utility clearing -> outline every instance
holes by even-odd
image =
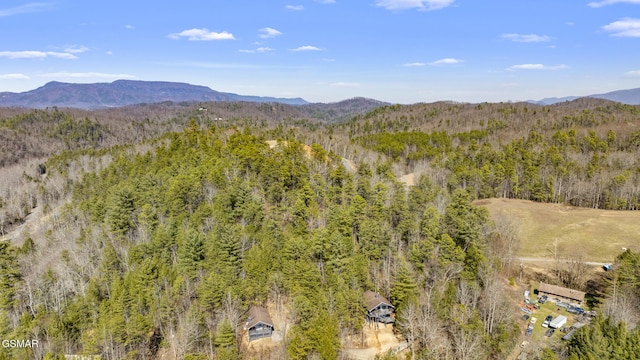
[[[562,204],[539,203],[526,200],[495,198],[475,201],[474,205],[486,207],[493,219],[503,216],[511,217],[519,223],[520,246],[517,255],[524,258],[572,260],[572,259],[589,262],[612,262],[616,256],[627,249],[634,251],[640,251],[640,211],[620,211],[573,207]]]

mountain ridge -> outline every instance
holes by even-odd
[[[84,109],[88,110],[146,103],[157,103],[167,101],[179,102],[214,101],[276,102],[292,105],[301,105],[310,103],[301,98],[282,98],[245,95],[217,91],[205,86],[178,82],[128,80],[116,80],[110,83],[94,83],[84,84],[53,81],[33,90],[19,93],[7,92],[0,92],[0,106],[9,107],[13,106],[30,108],[65,107]]]
[[[608,100],[630,105],[640,105],[640,88],[634,88],[632,89],[617,90],[605,93],[588,95],[586,96],[577,96],[553,97],[545,98],[538,100],[530,100],[528,102],[540,105],[550,105],[563,102],[570,101],[580,98],[594,98]]]
[[[0,107],[20,107],[31,108],[64,107],[91,110],[141,104],[169,102],[237,102],[241,101],[263,103],[279,103],[296,106],[303,105],[308,108],[304,112],[310,115],[316,112],[336,111],[333,107],[339,104],[349,106],[351,111],[340,109],[333,117],[341,118],[355,110],[361,108],[361,102],[366,102],[366,109],[376,104],[383,105],[390,104],[379,100],[357,97],[329,103],[311,103],[300,97],[292,98],[285,98],[244,95],[214,90],[206,86],[192,84],[181,82],[132,80],[121,79],[108,83],[70,83],[55,81],[49,82],[38,88],[20,93],[10,92],[0,92]],[[550,105],[574,100],[580,98],[593,98],[609,100],[630,105],[640,105],[640,88],[634,88],[584,96],[549,97],[538,100],[530,100],[526,102],[542,105]]]

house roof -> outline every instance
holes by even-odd
[[[540,282],[538,287],[538,291],[563,297],[578,301],[583,302],[585,297],[585,292],[580,291],[571,289],[549,284],[544,283]]]
[[[380,305],[381,304],[385,304],[390,306],[393,307],[389,301],[378,293],[371,291],[367,290],[364,294],[365,303],[368,311],[370,311],[374,309]]]
[[[253,327],[259,323],[262,323],[274,327],[273,322],[271,318],[267,309],[260,307],[252,307],[248,310],[246,328],[249,329]]]

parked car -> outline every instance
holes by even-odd
[[[550,337],[554,334],[555,329],[549,329],[545,332],[545,336]]]
[[[544,304],[547,300],[548,299],[547,295],[543,295],[539,297],[538,301],[540,304]]]
[[[553,317],[552,315],[548,315],[545,319],[542,325],[542,327],[548,328],[546,327],[548,327],[550,322],[552,321]]]
[[[582,308],[578,307],[572,307],[574,306],[567,308],[567,311],[574,314],[580,315],[584,313],[584,310]]]
[[[525,336],[530,336],[532,335],[533,327],[531,326],[529,326],[526,331]]]
[[[520,347],[524,349],[525,348],[529,345],[529,342],[525,340],[521,343]]]
[[[529,318],[530,316],[526,314],[522,316],[522,320],[526,321],[530,319]]]
[[[532,311],[526,307],[522,307],[521,310],[525,313],[530,315],[531,313],[532,315]]]

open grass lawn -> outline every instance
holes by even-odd
[[[603,262],[612,262],[615,257],[622,252],[622,248],[626,248],[636,251],[640,251],[640,211],[623,211],[601,210],[586,208],[579,208],[557,204],[540,203],[524,200],[496,198],[476,201],[476,205],[486,207],[494,218],[502,213],[517,219],[520,224],[520,248],[517,255],[521,257],[546,258],[553,259],[556,248],[558,259],[580,259],[584,261]]]

